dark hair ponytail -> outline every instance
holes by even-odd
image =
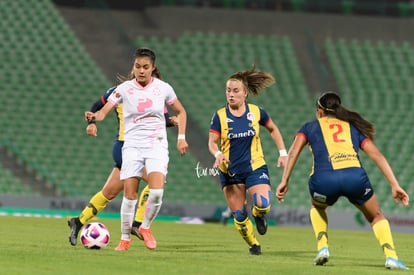
[[[325,92],[318,98],[317,103],[317,107],[322,109],[327,115],[332,115],[339,119],[343,120],[348,122],[358,129],[361,132],[372,140],[374,140],[375,134],[375,130],[374,125],[370,122],[364,119],[358,112],[352,111],[342,106],[340,97],[337,93],[333,92]]]

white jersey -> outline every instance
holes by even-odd
[[[128,146],[146,148],[151,148],[157,145],[162,144],[168,146],[166,131],[166,125],[164,113],[166,103],[169,105],[173,104],[177,97],[172,87],[167,83],[157,78],[153,77],[147,86],[143,87],[134,79],[120,84],[107,100],[116,106],[123,102],[124,140],[124,146]]]

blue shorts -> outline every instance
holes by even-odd
[[[270,180],[267,165],[263,165],[257,169],[256,170],[244,173],[231,175],[231,177],[228,173],[224,173],[220,171],[220,179],[222,188],[229,185],[238,184],[245,184],[247,189],[255,185],[262,184],[266,184],[270,185]]]
[[[374,195],[374,191],[365,170],[362,168],[348,168],[344,169],[316,173],[309,178],[309,192],[314,201],[329,205],[333,205],[337,201],[340,196],[345,196],[352,204],[362,205]]]
[[[125,141],[120,141],[116,139],[113,143],[112,154],[112,155],[114,162],[114,167],[121,169],[122,163],[122,149],[124,142]]]

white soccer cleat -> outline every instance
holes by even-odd
[[[314,262],[314,265],[324,265],[328,262],[330,254],[329,248],[328,247],[324,247],[320,249],[316,257],[313,262]]]
[[[388,257],[386,258],[385,267],[388,269],[395,269],[408,270],[410,269],[406,266],[405,266],[403,262],[394,258],[390,257]]]

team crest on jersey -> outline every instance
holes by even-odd
[[[247,115],[247,119],[250,121],[253,121],[254,119],[254,114],[251,112],[250,111]]]
[[[152,92],[155,96],[159,96],[161,93],[160,89],[157,87],[158,88],[154,88]]]
[[[130,89],[129,88],[127,92],[129,93],[127,94],[133,94],[134,90],[135,89],[131,88]]]

